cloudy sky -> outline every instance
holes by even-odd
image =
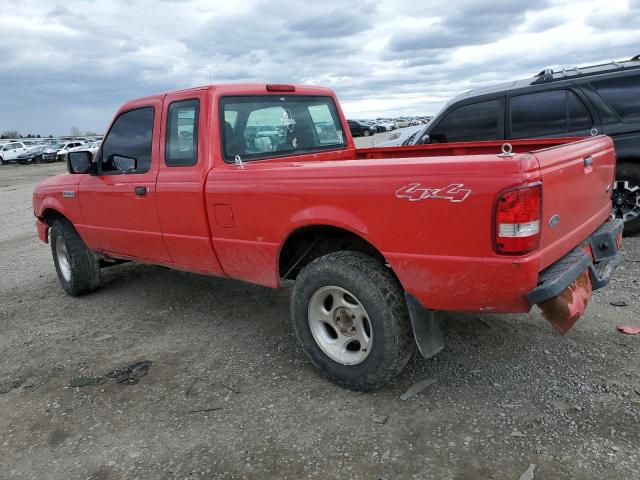
[[[433,114],[452,96],[470,88],[530,76],[544,68],[580,65],[640,55],[640,0],[578,1],[540,0],[395,0],[391,1],[357,0],[290,1],[284,0],[139,0],[0,0],[0,131],[15,129],[22,133],[68,134],[72,126],[103,133],[118,106],[126,100],[143,95],[211,83],[233,82],[300,83],[317,84],[335,88],[348,116],[358,118],[405,114]]]

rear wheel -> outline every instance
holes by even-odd
[[[621,218],[624,222],[624,233],[628,235],[640,232],[640,163],[618,163],[617,168],[615,187],[613,199],[612,217]]]
[[[60,284],[69,295],[76,296],[92,292],[100,285],[100,267],[98,261],[80,237],[70,222],[65,219],[58,219],[52,224],[50,239],[54,262]]]
[[[356,390],[366,390],[379,387],[391,381],[400,373],[415,351],[415,343],[412,337],[408,312],[402,289],[387,267],[380,262],[362,253],[344,251],[328,254],[311,262],[300,272],[293,290],[291,305],[293,323],[296,334],[311,362],[331,380],[339,385]]]

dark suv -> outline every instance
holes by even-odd
[[[425,128],[421,133],[407,140],[405,144],[455,142],[545,137],[582,136],[605,134],[613,137],[618,161],[612,213],[625,221],[625,233],[640,232],[640,54],[631,60],[559,71],[545,70],[530,79],[469,91],[452,99]]]

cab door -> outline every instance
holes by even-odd
[[[85,175],[79,185],[79,195],[84,221],[77,229],[91,249],[118,256],[147,260],[163,263],[171,261],[162,237],[156,200],[156,181],[158,173],[160,126],[162,114],[162,98],[127,105],[127,110],[120,112],[106,136],[101,149],[96,157],[97,171],[92,175]]]
[[[157,196],[158,208],[165,244],[175,267],[187,270],[223,275],[223,271],[214,250],[204,196],[205,183],[210,167],[210,126],[211,118],[209,92],[205,89],[168,94],[164,99],[163,118],[161,129],[160,162],[157,186]]]

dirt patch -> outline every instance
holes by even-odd
[[[395,384],[371,393],[359,394],[336,387],[320,376],[298,350],[289,321],[289,287],[277,290],[144,265],[126,264],[104,270],[104,286],[92,296],[68,298],[57,283],[49,247],[37,241],[30,197],[37,180],[65,169],[63,164],[0,167],[0,377],[3,386],[24,378],[24,382],[0,395],[0,454],[3,478],[63,479],[172,478],[472,479],[481,478],[508,479],[528,478],[623,479],[640,478],[640,337],[617,332],[617,325],[640,325],[640,238],[625,239],[626,259],[609,287],[595,292],[586,314],[563,339],[536,311],[526,315],[449,314],[442,322],[447,347],[429,362],[416,357]],[[68,387],[71,378],[98,376],[148,358],[154,364],[136,384],[125,387],[114,380],[84,387]],[[404,400],[399,398],[415,384],[422,386]]]

